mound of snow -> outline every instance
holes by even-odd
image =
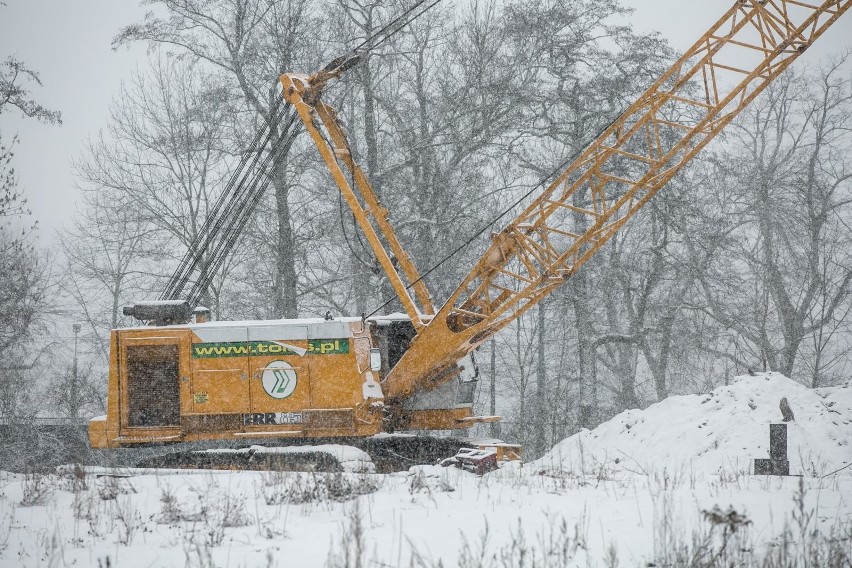
[[[810,389],[778,373],[738,376],[731,385],[716,388],[711,394],[672,396],[643,410],[627,410],[591,431],[585,429],[559,443],[545,456],[529,465],[536,470],[558,470],[588,473],[623,470],[644,473],[661,470],[712,473],[736,471],[749,472],[753,471],[753,458],[769,458],[769,424],[782,422],[779,400],[786,396],[796,419],[788,425],[788,456],[791,474],[821,475],[832,472],[852,462],[852,384],[836,387]],[[842,472],[852,475],[852,467]]]

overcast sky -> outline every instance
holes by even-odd
[[[131,50],[112,51],[110,45],[113,37],[122,26],[140,20],[144,12],[135,1],[111,0],[5,0],[6,7],[0,6],[0,60],[13,54],[40,73],[44,86],[34,92],[37,102],[63,113],[62,127],[43,125],[33,120],[23,120],[11,111],[0,117],[0,129],[7,141],[16,132],[21,140],[16,152],[15,166],[35,217],[39,221],[41,242],[45,245],[54,244],[56,231],[66,223],[74,212],[78,193],[70,166],[72,159],[79,155],[86,139],[95,135],[105,124],[110,101],[118,91],[122,80],[128,79],[135,68],[145,66],[146,51],[143,45]],[[731,5],[731,0],[624,0],[624,4],[635,7],[633,22],[638,31],[660,31],[678,51],[687,48]],[[846,14],[800,61],[815,62],[830,53],[852,48],[852,15]]]

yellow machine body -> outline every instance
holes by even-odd
[[[383,396],[380,383],[386,370],[400,357],[413,330],[407,317],[364,321],[353,318],[221,322],[119,329],[112,331],[107,415],[90,421],[90,443],[93,448],[111,448],[141,444],[220,440],[373,436],[383,430]],[[423,400],[412,399],[407,413],[409,430],[467,428],[478,420],[472,416],[472,388],[476,380],[456,380],[448,390]],[[381,371],[371,364],[371,349],[382,359]]]

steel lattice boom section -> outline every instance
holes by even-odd
[[[487,251],[429,325],[422,330],[383,385],[389,399],[403,399],[415,388],[429,388],[443,381],[443,370],[541,300],[567,279],[607,241],[700,150],[822,34],[838,18],[852,6],[852,0],[830,0],[819,3],[789,0],[739,0],[715,25],[568,166],[511,224],[494,236]]]

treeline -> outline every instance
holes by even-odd
[[[507,417],[501,435],[525,443],[535,454],[578,428],[674,394],[704,390],[748,369],[780,371],[812,387],[842,381],[849,363],[850,205],[852,85],[845,55],[785,74],[561,289],[479,351],[481,414],[491,412],[490,380],[495,380],[495,410]],[[348,129],[353,153],[365,169],[420,272],[438,266],[425,280],[439,305],[460,282],[486,244],[488,232],[454,257],[446,257],[597,134],[675,59],[663,37],[639,34],[629,26],[629,13],[617,0],[441,3],[381,45],[325,93]],[[310,72],[364,41],[412,3],[341,0],[324,4],[297,0],[151,1],[148,17],[117,32],[115,47],[143,43],[149,48],[150,64],[124,85],[111,107],[109,127],[89,144],[74,165],[83,195],[78,214],[62,235],[56,270],[62,303],[84,327],[86,384],[96,389],[104,384],[109,329],[126,324],[120,307],[133,300],[157,297],[180,259],[193,244],[241,154],[271,110],[276,77],[283,72]],[[220,320],[367,314],[393,295],[310,141],[304,135],[276,170],[267,194],[203,301]]]

